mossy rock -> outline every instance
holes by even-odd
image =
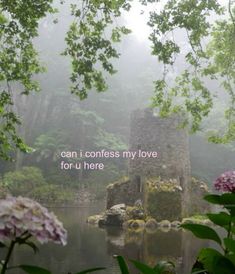
[[[171,226],[171,222],[168,220],[163,220],[157,224],[159,224],[159,227],[164,228],[170,228]]]
[[[132,224],[131,222],[131,227],[135,229],[140,228],[144,228],[145,226],[145,221],[140,219],[141,220],[133,220]]]
[[[186,218],[185,217],[182,221],[182,224],[188,223],[191,224],[197,224],[210,225],[212,224],[208,218],[206,216],[202,215],[197,215],[193,216],[190,217]]]
[[[149,229],[155,229],[159,226],[158,225],[157,221],[153,218],[149,218],[146,222],[146,228]]]
[[[162,178],[158,177],[147,178],[146,182],[148,189],[149,192],[153,191],[162,192],[182,192],[182,189],[178,181],[175,179],[162,180],[160,179]]]
[[[130,219],[130,220],[125,221],[122,226],[124,229],[130,228],[132,223],[134,220]]]
[[[179,221],[175,221],[171,222],[171,227],[174,228],[179,228],[181,224],[181,222]]]
[[[139,228],[143,229],[145,226],[145,222],[144,220],[130,219],[131,220],[126,220],[128,221],[124,222],[123,227],[126,228],[133,229],[137,230],[135,229],[141,229]]]
[[[142,207],[132,206],[127,206],[126,210],[127,218],[130,219],[135,219],[144,220],[145,218],[145,213],[143,208]]]
[[[98,224],[100,220],[101,218],[102,220],[103,215],[92,215],[94,216],[89,216],[87,219],[87,223],[93,225],[98,225]]]

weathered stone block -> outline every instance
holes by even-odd
[[[114,205],[123,203],[127,205],[133,205],[137,199],[138,200],[140,198],[140,194],[138,190],[137,186],[134,181],[130,180],[128,177],[124,177],[118,181],[108,185],[107,190],[107,201],[106,208],[108,209],[112,207]]]
[[[146,205],[145,205],[148,215],[154,218],[158,221],[166,220],[173,221],[182,219],[182,189],[179,185],[176,180],[163,181],[155,179],[155,181],[152,179],[147,181],[146,198]]]

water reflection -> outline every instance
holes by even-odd
[[[183,274],[187,274],[189,273],[199,249],[208,246],[208,242],[197,240],[191,233],[180,230],[171,230],[165,231],[161,230],[157,230],[153,232],[139,231],[135,232],[130,230],[126,232],[109,229],[107,230],[106,239],[108,247],[108,253],[111,254],[115,253],[124,255],[125,257],[139,260],[153,266],[158,262],[162,260],[168,260],[173,262],[177,267],[178,273]],[[139,273],[133,270],[132,270],[133,273]]]
[[[172,230],[163,232],[159,230],[151,233],[142,231],[133,232],[129,231],[125,232],[119,229],[112,228],[106,229],[101,229],[91,226],[86,223],[87,216],[99,212],[98,206],[94,208],[52,209],[63,222],[68,232],[68,245],[64,247],[52,244],[41,246],[39,254],[33,255],[31,251],[26,247],[17,251],[14,255],[12,264],[16,265],[22,263],[33,264],[48,268],[55,274],[66,274],[69,272],[75,273],[83,269],[100,266],[106,266],[108,270],[98,273],[103,274],[120,274],[113,256],[115,254],[121,254],[127,258],[140,260],[153,266],[158,260],[170,260],[176,263],[180,274],[188,274],[191,266],[199,249],[208,244],[204,241],[200,241],[187,232]],[[10,273],[17,274],[21,274],[21,272],[15,270]],[[133,268],[131,273],[137,273]]]

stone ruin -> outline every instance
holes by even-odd
[[[155,115],[151,109],[137,110],[132,113],[131,118],[129,150],[134,151],[142,150],[143,151],[158,151],[158,158],[137,158],[129,161],[129,176],[107,186],[107,210],[118,204],[124,204],[128,206],[136,205],[136,201],[140,201],[147,215],[153,217],[158,221],[165,220],[171,221],[180,220],[191,215],[203,213],[208,210],[207,204],[202,199],[208,191],[206,184],[191,177],[191,171],[189,149],[189,138],[187,130],[179,126],[184,122],[182,116],[176,115],[166,118],[161,118]]]

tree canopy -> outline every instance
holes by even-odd
[[[227,122],[219,131],[210,133],[209,139],[215,143],[235,141],[235,96],[234,92],[235,74],[235,3],[231,0],[221,2],[216,0],[169,0],[165,1],[139,0],[143,6],[153,5],[148,24],[152,30],[149,38],[151,42],[152,53],[164,67],[162,75],[156,78],[152,105],[159,110],[160,115],[165,116],[175,112],[183,112],[187,113],[184,125],[190,126],[192,132],[200,130],[203,119],[209,115],[217,101],[223,96],[226,98],[226,107],[224,111],[224,117]],[[26,152],[30,149],[24,144],[17,131],[20,119],[13,105],[17,94],[29,94],[40,89],[40,85],[35,79],[35,75],[45,72],[45,68],[41,64],[39,55],[34,45],[34,38],[38,36],[38,28],[40,21],[50,13],[55,14],[60,11],[56,9],[53,0],[21,1],[14,0],[10,1],[0,0],[0,82],[1,86],[0,95],[0,158],[10,159],[12,149],[19,149]],[[71,61],[71,92],[77,95],[81,100],[86,99],[91,89],[101,93],[107,89],[106,75],[116,73],[113,63],[114,58],[119,58],[119,53],[116,48],[115,44],[121,41],[122,36],[131,33],[129,29],[118,22],[124,12],[128,12],[136,1],[122,0],[110,0],[106,1],[94,0],[82,0],[73,2],[69,1],[61,1],[61,6],[66,2],[71,3],[72,22],[65,38],[66,46],[62,54],[68,56]],[[207,86],[208,80],[216,83],[213,90]],[[174,66],[178,69],[175,78],[170,72]],[[181,71],[178,68],[179,62],[183,63]],[[184,45],[180,40],[184,37]],[[159,10],[156,5],[160,6]]]

